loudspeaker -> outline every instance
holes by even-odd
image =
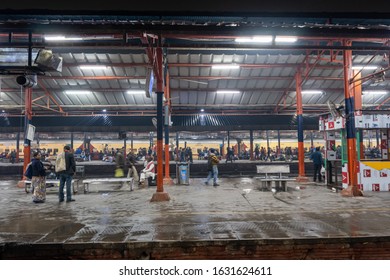
[[[35,62],[38,66],[40,68],[45,71],[53,71],[62,72],[62,57],[56,56],[58,55],[53,54],[51,50],[41,49],[39,51],[35,60]]]
[[[22,76],[17,76],[16,81],[18,84],[24,87],[31,88],[37,85],[37,76],[35,75],[20,75]]]

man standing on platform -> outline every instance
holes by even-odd
[[[71,186],[72,178],[75,172],[76,168],[75,159],[70,147],[69,146],[65,146],[63,151],[64,155],[63,154],[65,161],[65,170],[58,171],[57,174],[58,172],[60,178],[59,195],[59,202],[63,202],[64,200],[64,186],[66,182],[66,202],[70,202],[75,201],[72,197],[72,191]],[[57,167],[57,160],[56,163],[56,170],[58,170]],[[59,154],[58,157],[61,157],[61,154]]]
[[[208,185],[211,178],[213,178],[213,186],[216,187],[220,185],[217,183],[218,177],[218,166],[219,160],[214,153],[215,151],[214,149],[210,149],[209,151],[207,168],[208,170],[208,176],[205,182],[206,185]]]
[[[314,174],[313,181],[316,182],[316,179],[318,175],[318,181],[322,183],[321,168],[323,164],[322,153],[321,155],[320,148],[318,147],[316,147],[316,151],[311,154],[310,159],[313,161],[314,165]]]

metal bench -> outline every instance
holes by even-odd
[[[57,188],[59,188],[60,179],[46,179],[46,185],[52,185]],[[78,192],[79,183],[79,179],[72,179],[71,186],[74,194]],[[26,193],[28,193],[30,192],[31,184],[31,180],[25,180],[25,189]]]
[[[261,181],[261,185],[260,190],[265,190],[263,189],[271,190],[272,188],[272,183],[273,181],[277,190],[281,188],[285,191],[287,191],[287,181],[296,181],[294,180],[296,179],[281,175],[284,174],[289,174],[290,172],[290,165],[256,165],[257,171],[258,174],[262,174],[265,176],[261,177],[255,177]]]
[[[126,177],[122,178],[97,178],[87,179],[83,180],[84,188],[84,193],[88,193],[89,191],[89,184],[96,183],[121,183],[121,188],[125,187],[126,185],[130,187],[130,191],[133,191],[133,186],[134,182],[132,176],[131,178],[127,178]]]

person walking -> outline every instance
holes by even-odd
[[[226,162],[225,162],[226,164],[229,160],[232,164],[233,163],[234,155],[233,149],[229,147],[227,147],[227,148]]]
[[[59,193],[59,202],[63,202],[64,200],[64,187],[66,183],[66,202],[70,202],[75,201],[72,197],[71,182],[76,169],[75,159],[70,147],[68,146],[64,146],[63,155],[58,155],[60,158],[60,156],[64,156],[65,160],[65,170],[60,171],[58,172],[60,180]],[[57,171],[57,166],[56,169]]]
[[[205,182],[206,185],[208,185],[212,177],[213,179],[213,186],[216,187],[220,185],[217,183],[218,179],[218,167],[219,159],[216,157],[214,148],[209,150],[207,169],[208,167],[208,176]]]
[[[16,151],[14,150],[12,150],[10,154],[10,160],[13,165],[15,163],[16,155]]]
[[[116,177],[124,177],[124,171],[125,163],[124,154],[124,150],[123,148],[119,150],[118,149],[115,158],[116,165],[115,176]]]
[[[321,168],[323,164],[322,153],[321,155],[320,148],[316,146],[316,150],[311,154],[310,158],[313,162],[314,166],[314,175],[313,180],[315,183],[318,175],[318,181],[321,182],[322,182]]]
[[[127,164],[129,167],[128,171],[127,178],[133,177],[133,182],[137,182],[138,184],[139,179],[139,175],[135,166],[135,165],[137,162],[136,157],[133,151],[132,151],[128,154],[127,159]]]
[[[32,174],[31,185],[33,194],[32,199],[34,203],[41,203],[45,202],[46,198],[46,171],[42,162],[41,161],[41,153],[37,151],[36,150],[33,154],[33,158],[31,162]]]

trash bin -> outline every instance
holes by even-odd
[[[181,162],[176,164],[176,172],[177,184],[182,185],[189,185],[189,181],[190,173],[189,163],[183,162]]]

